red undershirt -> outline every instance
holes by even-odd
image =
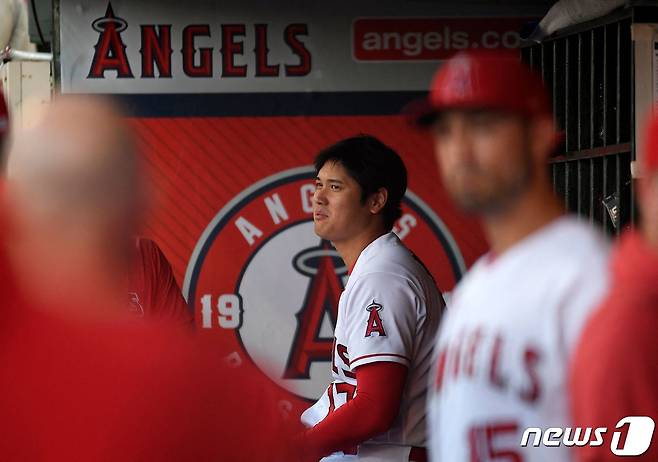
[[[359,444],[377,435],[385,432],[390,428],[398,414],[408,370],[406,366],[391,362],[377,362],[358,367],[355,371],[358,388],[356,397],[328,415],[323,421],[307,431],[301,436],[302,454],[301,460],[317,462],[321,458],[337,451],[354,452],[354,448]]]

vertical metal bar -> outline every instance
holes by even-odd
[[[617,24],[617,73],[615,77],[617,78],[617,101],[615,102],[617,105],[617,111],[615,125],[617,133],[616,140],[617,144],[621,143],[621,75],[621,52],[622,54],[621,45],[621,24],[619,21]]]
[[[565,160],[564,165],[565,170],[564,181],[564,197],[565,209],[570,210],[569,204],[570,194],[569,188],[570,166],[571,162]]]
[[[565,115],[564,120],[565,144],[566,148],[565,150],[568,154],[569,150],[570,129],[569,131],[570,124],[569,115],[569,76],[570,56],[569,51],[568,36],[563,41],[565,49],[565,63],[564,74],[565,84],[564,99],[565,97],[564,112]]]
[[[596,55],[595,36],[594,29],[591,30],[590,41],[591,56],[590,65],[590,121],[589,119],[590,127],[590,133],[589,148],[594,148],[594,140],[595,136],[594,132],[595,104],[595,63]]]
[[[582,204],[583,200],[582,195],[582,160],[577,160],[577,199],[577,210],[578,218],[581,219],[583,210],[582,209]]]
[[[602,157],[602,168],[603,172],[602,177],[602,191],[601,200],[605,199],[607,192],[607,180],[608,156]],[[608,234],[607,229],[608,229],[607,224],[608,217],[605,208],[602,202],[596,205],[602,210],[602,223],[603,231],[606,235]]]
[[[60,91],[61,89],[61,28],[60,0],[53,0],[52,4],[53,8],[53,28],[52,33],[53,55],[53,61],[52,68],[55,91]]]
[[[604,133],[602,146],[607,146],[608,132],[608,117],[609,113],[608,100],[608,62],[607,55],[608,27],[603,26],[603,119],[602,124]]]
[[[594,221],[594,197],[595,189],[594,191],[595,171],[595,166],[594,159],[590,157],[589,161],[590,165],[590,172],[589,195],[589,221],[592,225]]]
[[[615,229],[615,233],[618,237],[621,230],[621,224],[627,221],[623,219],[626,214],[626,210],[624,210],[624,203],[622,199],[621,190],[621,154],[615,154],[615,192],[619,201],[619,226]]]
[[[552,72],[553,73],[552,84],[553,112],[553,116],[554,122],[557,126],[557,66],[557,44],[558,40],[552,40],[553,55]],[[555,187],[555,181],[554,184]]]
[[[582,32],[577,34],[578,39],[577,48],[577,84],[576,88],[577,109],[577,113],[576,117],[577,121],[577,141],[576,145],[579,152],[582,148],[581,144],[582,128],[582,114],[581,110],[582,100],[581,88],[582,82]]]

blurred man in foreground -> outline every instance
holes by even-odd
[[[579,450],[579,460],[585,462],[611,461],[620,459],[611,449],[632,457],[634,461],[658,461],[658,444],[655,429],[658,419],[658,304],[658,118],[654,115],[648,121],[643,152],[639,157],[641,176],[638,182],[638,203],[641,219],[638,229],[626,232],[613,254],[611,262],[612,280],[610,292],[585,329],[572,365],[571,392],[571,404],[575,423],[582,428],[606,428],[605,444],[597,447],[587,446]],[[624,435],[611,447],[614,431]],[[621,421],[635,415],[640,419]]]
[[[123,322],[120,309],[125,307],[121,272],[130,260],[131,242],[118,240],[132,227],[120,220],[132,202],[130,195],[136,193],[135,179],[129,175],[131,158],[125,130],[109,105],[95,100],[73,98],[54,102],[35,131],[19,134],[11,165],[15,173],[7,194],[0,188],[0,368],[0,459],[11,461],[50,462],[78,461],[99,462],[154,462],[282,460],[288,442],[281,410],[285,396],[253,368],[229,365],[216,351],[172,325]],[[100,156],[93,157],[96,177],[87,176],[90,165],[74,155],[83,153],[82,146],[107,154],[110,140],[125,148],[111,152],[123,161],[114,163]],[[94,214],[91,207],[102,202],[105,207]],[[35,225],[43,227],[40,243]],[[12,238],[5,234],[10,218]],[[92,137],[107,144],[94,145]],[[11,249],[12,260],[7,259],[7,248]],[[111,249],[117,255],[107,261]],[[105,230],[99,237],[90,233]],[[91,181],[81,185],[81,177]]]
[[[422,117],[434,130],[436,154],[444,186],[461,209],[479,216],[492,250],[476,262],[454,290],[437,342],[437,371],[429,408],[432,460],[454,462],[496,459],[534,461],[568,460],[567,447],[536,447],[522,444],[525,428],[570,427],[567,396],[567,376],[569,360],[586,318],[598,304],[606,286],[606,244],[592,228],[565,213],[548,179],[547,160],[555,147],[556,135],[549,100],[540,78],[510,52],[471,50],[459,53],[441,66],[432,84],[428,112]]]
[[[67,96],[58,99],[44,110],[32,127],[18,134],[10,151],[7,163],[8,229],[10,236],[9,256],[16,270],[18,284],[35,303],[45,306],[55,304],[67,309],[78,309],[76,316],[113,316],[130,312],[139,317],[163,318],[187,325],[193,322],[167,260],[154,242],[133,237],[139,232],[145,211],[146,195],[143,176],[130,131],[118,111],[107,101]]]

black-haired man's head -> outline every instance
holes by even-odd
[[[405,165],[398,154],[375,137],[367,135],[358,135],[341,141],[322,150],[317,156],[314,162],[317,174],[314,202],[314,218],[316,234],[335,243],[347,239],[354,235],[377,226],[384,232],[390,231],[401,214],[401,201],[407,189],[407,173]]]

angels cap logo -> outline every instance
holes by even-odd
[[[449,84],[443,87],[444,93],[449,97],[460,99],[466,99],[473,93],[472,71],[472,67],[470,58],[467,54],[461,53],[455,56],[448,64],[449,68],[449,75],[448,80]]]
[[[345,264],[330,243],[318,237],[314,232],[312,201],[314,190],[315,169],[303,167],[275,174],[249,187],[228,203],[210,222],[197,244],[189,263],[183,288],[190,306],[194,309],[196,322],[201,334],[215,337],[218,349],[234,363],[252,363],[277,384],[303,399],[313,400],[320,396],[329,381],[334,328],[337,321],[338,302],[348,276]],[[394,229],[404,242],[420,242],[426,251],[441,258],[442,278],[454,283],[464,271],[463,259],[451,235],[441,220],[420,198],[409,192],[403,201],[403,215]],[[382,306],[373,301],[372,310],[371,335],[386,335],[379,314]]]

